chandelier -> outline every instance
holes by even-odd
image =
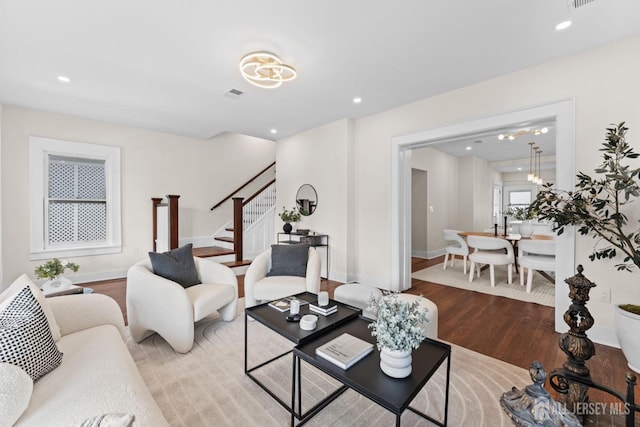
[[[283,63],[281,59],[276,55],[268,52],[261,51],[259,52],[253,52],[246,55],[240,60],[240,71],[245,80],[258,87],[271,89],[281,86],[283,82],[295,79],[297,74],[295,68],[289,65]]]
[[[500,140],[508,139],[509,140],[514,140],[516,137],[529,134],[536,135],[545,134],[549,131],[547,127],[543,127],[541,128],[529,128],[523,129],[509,133],[504,133],[499,135],[498,138]]]
[[[543,181],[540,175],[540,159],[542,151],[539,147],[535,146],[535,142],[529,142],[530,148],[530,163],[529,172],[527,177],[528,181],[534,183],[538,185],[542,185]]]

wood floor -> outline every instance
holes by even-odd
[[[547,372],[562,366],[567,357],[557,345],[560,334],[554,333],[554,308],[440,285],[413,279],[411,293],[420,294],[436,303],[439,311],[439,338],[517,366],[528,369],[533,359],[542,362]],[[626,386],[624,379],[627,370],[626,361],[620,349],[596,344],[596,355],[587,363],[594,381],[611,387],[624,393]],[[111,296],[118,302],[126,318],[126,279],[118,279],[88,284],[95,292]],[[412,272],[442,262],[442,258],[427,260],[416,258],[412,259]],[[608,395],[595,390],[590,392],[591,401],[613,401]],[[332,295],[339,282],[323,280],[321,284],[321,290],[326,290]],[[238,276],[239,294],[243,296],[243,276]],[[640,394],[640,387],[636,387],[636,395]]]

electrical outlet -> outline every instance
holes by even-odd
[[[598,300],[603,302],[607,302],[610,303],[611,301],[611,289],[609,288],[603,287],[598,290]]]

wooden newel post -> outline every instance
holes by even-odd
[[[595,347],[592,341],[586,336],[586,331],[593,326],[594,320],[586,306],[589,296],[590,288],[597,286],[583,275],[583,265],[577,267],[578,273],[572,277],[564,280],[570,287],[569,297],[573,301],[564,315],[564,319],[571,329],[559,337],[559,346],[568,357],[562,367],[567,371],[584,380],[591,380],[589,368],[584,363],[595,354]],[[575,413],[579,403],[588,403],[588,386],[568,379],[568,393],[564,395],[566,407]]]
[[[242,261],[243,255],[243,197],[233,197],[233,218],[234,240],[234,245],[235,261]]]
[[[157,211],[158,205],[160,205],[163,199],[161,198],[151,198],[152,202],[152,224],[153,228],[152,232],[153,242],[152,248],[153,246],[153,252],[157,252],[157,246],[156,242],[157,238]]]
[[[178,195],[168,195],[166,196],[169,201],[169,250],[173,249],[178,248],[179,244],[178,233],[178,199],[181,197]]]

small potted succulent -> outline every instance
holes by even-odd
[[[368,326],[377,340],[377,346],[380,351],[380,366],[382,371],[389,376],[396,378],[405,378],[411,373],[412,369],[411,365],[412,361],[411,351],[419,347],[425,336],[420,324],[428,321],[426,315],[428,310],[420,306],[420,297],[411,303],[398,300],[398,295],[394,293],[387,293],[379,299],[372,299],[367,309],[376,314],[378,318]]]
[[[301,215],[297,208],[295,207],[288,211],[284,205],[282,211],[279,215],[280,219],[285,223],[282,230],[286,233],[291,233],[293,227],[292,227],[291,223],[294,223],[300,221]]]
[[[636,220],[629,220],[629,215],[637,217],[637,206],[634,212],[629,205],[640,196],[640,168],[632,169],[625,161],[640,157],[626,141],[627,126],[622,122],[607,129],[606,139],[600,151],[603,152],[603,162],[595,171],[601,178],[594,178],[582,172],[578,173],[574,191],[562,191],[554,189],[547,183],[532,205],[539,213],[539,217],[553,221],[553,230],[561,235],[566,226],[577,226],[580,235],[590,235],[597,240],[589,260],[618,258],[621,262],[616,265],[617,270],[626,271],[637,275],[640,268],[640,229]],[[640,373],[640,305],[622,304],[615,307],[615,321],[618,340],[630,367]]]

